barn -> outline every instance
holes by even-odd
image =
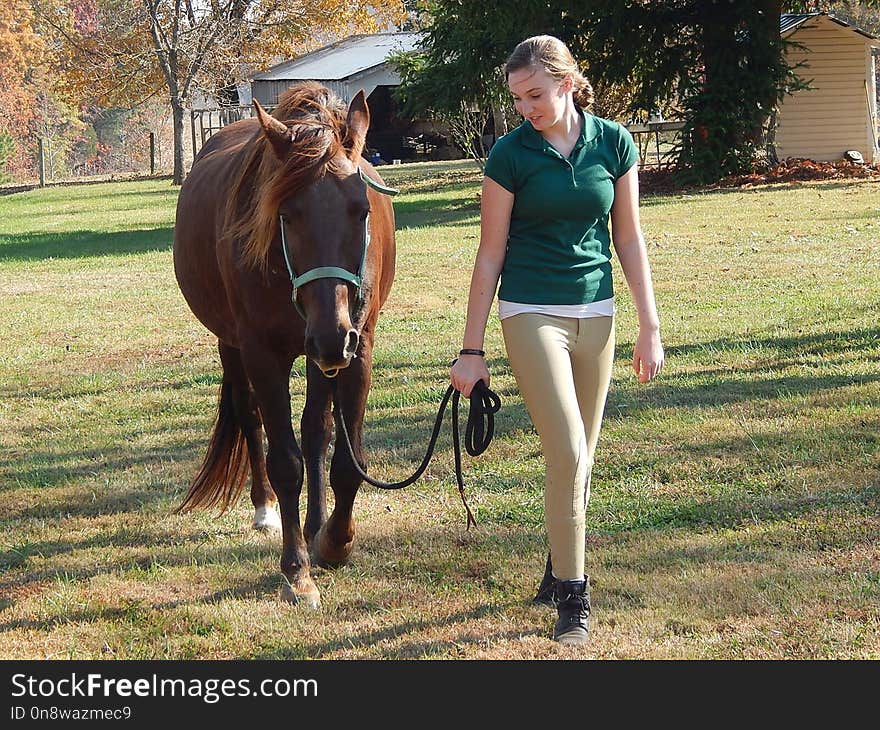
[[[323,83],[347,103],[362,88],[367,96],[371,119],[370,129],[367,139],[367,147],[376,150],[385,161],[409,156],[404,137],[411,121],[398,117],[396,104],[390,91],[400,83],[400,76],[387,59],[391,53],[414,50],[420,37],[418,33],[391,32],[387,33],[354,35],[291,60],[283,62],[253,77],[251,84],[251,96],[266,107],[276,106],[279,95],[297,82],[311,80]]]
[[[782,14],[780,28],[782,37],[797,44],[788,48],[787,55],[790,64],[803,64],[795,72],[810,84],[810,89],[796,92],[782,100],[778,109],[775,142],[776,154],[780,159],[795,157],[824,161],[839,161],[847,151],[858,151],[865,162],[880,163],[880,146],[877,127],[877,94],[874,49],[880,49],[878,40],[864,31],[826,13]]]

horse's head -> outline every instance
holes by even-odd
[[[257,116],[271,151],[263,153],[275,158],[274,172],[264,200],[274,208],[273,219],[276,229],[272,245],[280,246],[293,283],[293,304],[305,321],[305,353],[328,375],[349,365],[357,350],[359,340],[358,323],[371,285],[364,278],[369,234],[367,187],[358,167],[369,124],[369,111],[362,91],[355,96],[347,109],[325,89],[316,84],[306,86],[299,99],[283,98],[274,116],[270,116],[254,101]]]

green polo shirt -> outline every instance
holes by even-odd
[[[609,217],[614,195],[614,182],[637,162],[638,156],[631,134],[619,124],[581,111],[583,122],[579,138],[569,157],[565,158],[542,137],[528,120],[496,141],[485,164],[485,175],[515,195],[505,256],[498,298],[507,301],[531,304],[585,304],[613,297]]]

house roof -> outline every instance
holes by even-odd
[[[342,80],[383,64],[392,52],[414,50],[420,37],[419,33],[408,33],[402,32],[355,35],[298,57],[292,60],[283,62],[253,77],[253,81],[308,80],[323,81]]]
[[[781,35],[791,32],[803,23],[813,18],[821,16],[825,16],[831,21],[841,26],[849,29],[871,40],[876,40],[876,37],[865,31],[845,21],[827,13],[814,12],[801,14],[791,13],[785,13],[780,15],[780,31]]]

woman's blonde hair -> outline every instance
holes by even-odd
[[[594,99],[592,86],[581,73],[570,51],[562,41],[555,37],[547,35],[539,35],[527,39],[518,44],[507,60],[505,66],[505,78],[511,73],[526,68],[540,66],[552,77],[560,81],[571,76],[574,101],[582,108],[587,109],[592,106]]]

